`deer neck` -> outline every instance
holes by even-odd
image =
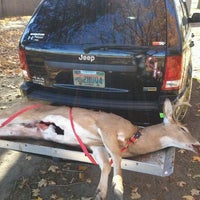
[[[167,130],[166,132],[164,124],[163,124],[152,125],[154,126],[145,127],[141,132],[141,136],[135,143],[131,143],[129,146],[128,150],[125,154],[124,152],[124,157],[129,156],[141,155],[144,154],[156,151],[167,147],[168,146],[164,145],[161,139],[167,135]]]

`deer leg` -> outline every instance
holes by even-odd
[[[122,175],[121,162],[121,150],[120,150],[118,142],[117,137],[112,137],[112,134],[103,134],[103,131],[100,129],[98,129],[99,134],[100,134],[104,145],[111,157],[113,162],[113,178],[112,182],[114,190],[115,195],[115,199],[119,200],[123,200],[123,192],[124,192]]]
[[[113,160],[113,165],[114,173],[112,182],[115,195],[115,199],[119,200],[123,200],[123,195],[124,191],[123,184],[122,174],[121,165],[121,158],[117,158],[117,156],[113,155],[115,156],[111,156]]]
[[[102,200],[106,199],[107,192],[108,186],[108,180],[111,169],[111,165],[110,165],[108,152],[106,150],[104,146],[95,146],[91,147],[91,148],[93,152],[93,155],[96,161],[99,165],[101,170],[101,174],[99,183],[97,188],[96,195],[95,199],[98,200]]]
[[[121,155],[120,149],[118,152],[118,147],[117,145],[116,149],[113,150],[113,149],[110,150],[110,154],[113,162],[113,177],[112,181],[115,197],[116,200],[122,200],[123,198],[123,191],[124,193],[123,184],[122,174],[121,165],[121,158],[120,153]]]

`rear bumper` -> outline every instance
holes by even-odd
[[[82,107],[92,109],[101,110],[114,113],[126,118],[136,124],[144,126],[152,124],[160,123],[162,119],[160,119],[159,113],[161,110],[163,102],[155,101],[156,102],[144,101],[129,101],[115,100],[107,99],[87,98],[78,96],[71,96],[73,95],[63,93],[57,89],[51,88],[47,88],[40,85],[34,84],[30,82],[24,82],[21,86],[21,90],[24,95],[31,99],[34,99],[47,101],[57,105],[65,105],[75,107]]]
[[[39,85],[24,82],[21,86],[21,90],[24,95],[31,98],[36,99],[45,100],[54,103],[66,105],[71,106],[76,106],[89,108],[100,109],[112,109],[121,110],[146,111],[154,111],[159,109],[158,103],[156,102],[148,102],[130,101],[114,100],[106,99],[102,99],[79,97],[67,95],[58,91],[57,89],[47,89]]]

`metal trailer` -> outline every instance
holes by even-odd
[[[34,154],[42,155],[52,157],[60,158],[68,160],[90,163],[90,161],[86,155],[78,148],[73,148],[68,146],[50,142],[43,141],[27,140],[16,140],[0,139],[0,148],[2,148],[24,152]],[[149,174],[163,177],[168,176],[172,174],[174,169],[175,149],[171,147],[166,149],[153,153],[137,157],[125,159],[122,159],[122,169],[136,172]]]

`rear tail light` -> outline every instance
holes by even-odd
[[[164,79],[162,87],[162,90],[178,90],[180,87],[181,82],[182,68],[182,56],[168,56],[166,59],[166,66]]]
[[[21,68],[23,73],[24,79],[28,81],[29,80],[31,79],[30,76],[27,63],[26,55],[25,50],[20,48],[19,51],[20,66],[20,68]]]

